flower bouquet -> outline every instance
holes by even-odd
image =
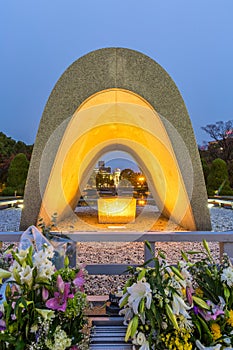
[[[0,269],[0,277],[7,279],[4,284],[5,289],[2,303],[0,306],[0,349],[30,350],[43,349],[65,350],[66,349],[75,350],[84,348],[85,336],[82,331],[85,324],[85,320],[83,311],[86,306],[86,296],[83,291],[84,277],[84,270],[81,268],[69,268],[67,258],[63,269],[56,270],[51,260],[53,256],[53,248],[44,245],[42,249],[33,253],[33,248],[32,246],[25,250],[20,250],[12,251],[13,262],[8,271]]]
[[[215,262],[205,241],[204,242],[204,257],[196,262],[190,262],[189,256],[201,252],[181,252],[183,258],[174,266],[169,265],[163,252],[159,250],[156,257],[152,259],[154,267],[147,267],[148,262],[140,267],[130,267],[129,271],[131,275],[125,285],[120,303],[121,309],[120,313],[124,315],[124,321],[127,326],[127,331],[125,337],[126,342],[131,338],[135,349],[145,350],[172,349],[189,350],[193,349],[204,350],[233,350],[233,269],[230,259],[225,255],[220,263]]]

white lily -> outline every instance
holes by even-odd
[[[130,295],[128,300],[129,306],[131,306],[132,307],[135,314],[138,314],[138,308],[140,301],[144,298],[146,298],[146,308],[149,309],[151,304],[152,296],[151,292],[150,284],[146,282],[142,282],[141,280],[136,283],[135,283],[130,287],[127,288],[127,290]]]
[[[222,345],[221,344],[217,344],[213,346],[209,347],[206,347],[202,344],[201,343],[199,340],[196,340],[196,345],[199,350],[220,350]]]
[[[18,274],[20,275],[21,283],[26,283],[30,288],[32,284],[32,274],[33,268],[32,268],[28,265]]]
[[[139,349],[140,350],[150,350],[149,343],[148,341],[147,341],[143,343]]]
[[[188,310],[191,308],[187,305],[186,305],[184,301],[178,294],[174,293],[173,295],[172,308],[174,314],[177,315],[181,314],[182,315],[186,318],[190,318],[190,316],[187,311]]]
[[[124,325],[128,325],[128,322],[133,318],[133,314],[132,309],[128,307],[129,308],[125,308],[121,310],[120,309],[119,315],[124,315]]]
[[[17,253],[16,254],[16,255],[18,258],[21,264],[23,264],[23,263],[25,260],[29,252],[29,248],[25,249],[26,250],[22,249]]]

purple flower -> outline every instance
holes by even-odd
[[[186,297],[189,304],[190,305],[194,304],[193,303],[192,292],[193,294],[193,289],[189,287],[186,287]]]
[[[4,320],[2,319],[3,317],[3,313],[4,312],[0,311],[0,331],[2,331],[6,330],[6,324]]]
[[[82,292],[83,290],[83,286],[85,282],[83,270],[80,270],[77,274],[74,280],[73,281],[74,285],[80,289]]]
[[[57,285],[58,291],[56,292],[54,292],[54,298],[49,299],[46,303],[46,307],[53,310],[61,311],[65,312],[67,304],[67,300],[68,298],[72,298],[75,296],[71,293],[70,292],[70,283],[65,283],[60,275],[58,275],[57,280]]]
[[[215,305],[212,303],[207,301],[207,304],[210,306],[214,305],[216,307],[212,309],[212,313],[211,311],[206,311],[202,309],[197,306],[195,306],[193,307],[193,311],[195,315],[199,314],[203,317],[205,321],[216,320],[219,315],[223,315],[224,313],[224,311],[217,306],[219,305]]]
[[[74,346],[70,347],[70,350],[79,350],[80,348],[76,345],[72,345]]]
[[[6,330],[6,325],[5,321],[1,319],[0,322],[0,331],[2,331]]]
[[[43,301],[46,301],[47,300],[49,296],[49,292],[47,288],[43,287],[42,290],[42,297]]]

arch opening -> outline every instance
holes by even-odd
[[[168,225],[173,226],[173,228],[177,228],[176,224],[167,221],[160,213],[156,204],[156,199],[154,199],[150,190],[150,186],[148,186],[146,177],[141,168],[130,154],[124,151],[112,151],[101,155],[92,171],[87,183],[81,193],[81,197],[74,211],[77,216],[77,221],[73,216],[64,222],[60,223],[59,229],[65,227],[66,223],[72,220],[74,230],[84,230],[90,226],[94,229],[99,229],[110,230],[115,229],[132,230],[154,230],[158,229],[163,230],[167,229]],[[103,213],[107,218],[108,222],[104,222],[103,219],[99,220],[99,213],[98,208],[101,204],[108,205],[109,200],[112,205],[107,207],[107,213]],[[129,214],[130,209],[135,210],[128,218],[122,217],[122,211],[126,209]],[[135,200],[135,208],[126,207]]]
[[[188,189],[184,181],[174,150],[161,117],[156,112],[149,103],[140,96],[130,91],[119,89],[108,89],[95,94],[82,103],[69,122],[63,137],[46,186],[42,185],[45,190],[42,194],[42,203],[39,216],[48,222],[55,211],[58,215],[58,219],[62,220],[72,213],[98,159],[105,153],[113,151],[123,151],[131,154],[142,170],[146,177],[153,196],[157,201],[158,208],[167,218],[172,220],[184,227],[193,230],[197,229],[195,223],[190,203],[190,198],[192,194],[192,183]],[[188,171],[192,171],[192,165]],[[40,170],[43,171],[43,164]]]

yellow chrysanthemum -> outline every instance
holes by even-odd
[[[233,310],[230,310],[229,313],[229,318],[227,319],[227,323],[233,327]]]
[[[196,296],[200,297],[201,299],[203,296],[203,292],[201,288],[199,287],[197,288],[196,288],[195,292]]]
[[[213,323],[211,326],[211,332],[213,336],[213,340],[216,340],[222,336],[220,327],[217,323]]]
[[[192,350],[193,347],[189,340],[191,336],[189,332],[185,329],[180,329],[182,330],[177,330],[172,333],[168,333],[166,336],[167,337],[161,336],[161,340],[163,341],[165,345],[168,350]]]

